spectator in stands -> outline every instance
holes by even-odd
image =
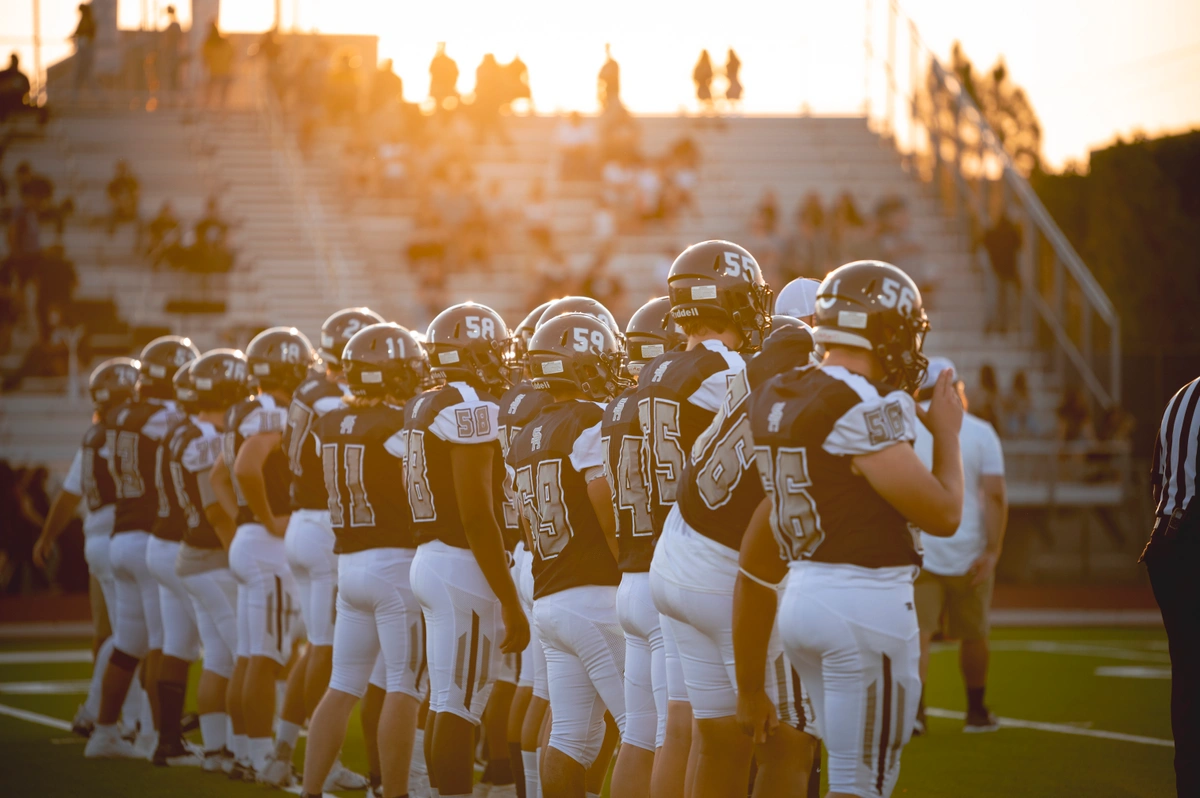
[[[1034,414],[1033,404],[1026,373],[1022,370],[1017,370],[1013,377],[1010,391],[1003,397],[1002,405],[1006,426],[998,430],[1009,438],[1038,438],[1039,431]]]
[[[991,365],[986,363],[980,367],[978,388],[971,392],[970,403],[973,414],[992,425],[995,429],[1000,430],[1005,428],[998,383],[994,369]]]
[[[277,26],[265,31],[258,41],[250,50],[250,55],[263,60],[267,83],[277,100],[283,102],[286,88],[284,76],[281,66],[282,46],[279,39]]]
[[[575,111],[558,123],[555,134],[559,157],[559,178],[567,181],[595,179],[595,158],[597,138],[593,121],[584,118],[579,112]]]
[[[436,53],[430,64],[430,84],[429,95],[434,101],[436,110],[449,110],[456,105],[459,95],[456,84],[459,74],[459,70],[455,61],[446,54],[446,42],[438,42]]]
[[[220,215],[215,197],[209,197],[206,203],[205,215],[195,224],[194,261],[197,269],[202,272],[229,272],[233,264],[233,254],[228,245],[227,240],[229,225]]]
[[[155,267],[159,266],[170,250],[179,245],[179,237],[180,227],[178,218],[174,214],[173,207],[169,201],[163,201],[158,214],[144,227],[147,239],[143,253]]]
[[[554,250],[551,223],[552,207],[546,195],[544,182],[538,177],[531,185],[529,194],[524,205],[524,213],[526,232],[527,236],[538,252],[547,253]]]
[[[357,109],[359,88],[357,70],[353,61],[358,58],[344,52],[338,59],[334,67],[330,72],[325,94],[326,106],[329,122],[335,126],[353,120]]]
[[[667,178],[667,203],[669,216],[674,216],[688,209],[696,211],[695,194],[698,183],[699,151],[695,142],[691,137],[685,136],[674,142],[669,151],[666,170]]]
[[[762,227],[766,234],[772,235],[776,233],[778,218],[778,198],[773,188],[766,188],[754,212],[758,222],[761,222]]]
[[[1096,433],[1087,399],[1080,387],[1072,385],[1066,388],[1056,411],[1056,436],[1059,441],[1066,442],[1096,440]]]
[[[39,215],[41,204],[40,197],[31,181],[22,181],[18,176],[18,202],[13,208],[8,220],[7,233],[8,255],[3,264],[3,272],[0,284],[11,285],[15,279],[18,292],[15,298],[15,306],[29,308],[33,307],[32,294],[36,287],[35,279],[39,271],[42,254],[42,248]]]
[[[903,198],[896,195],[888,195],[880,200],[875,208],[874,256],[901,268],[919,285],[923,298],[928,299],[936,289],[936,275],[929,269],[924,257],[924,249],[913,234],[911,227],[911,218],[907,203]]]
[[[94,52],[97,29],[91,6],[88,2],[78,5],[79,21],[72,35],[75,44],[74,65],[74,89],[77,93],[85,87],[91,88],[93,82],[92,73],[95,53]]]
[[[205,91],[205,106],[214,108],[214,97],[216,101],[215,108],[225,108],[228,92],[232,79],[234,48],[228,39],[221,34],[215,20],[211,25],[203,47],[202,55],[208,75]]]
[[[851,193],[847,191],[842,194],[837,201],[832,212],[829,230],[833,264],[839,265],[866,257],[872,257],[870,242],[870,233],[862,216],[858,209]]]
[[[740,103],[743,88],[740,80],[740,72],[741,62],[732,47],[728,49],[727,60],[724,71],[727,82],[725,93],[725,101],[735,110]]]
[[[825,217],[820,198],[815,192],[810,192],[798,206],[795,216],[795,229],[783,246],[781,265],[783,285],[798,277],[822,279],[832,265],[830,261],[829,242],[824,223]]]
[[[378,165],[379,189],[383,195],[390,197],[402,196],[408,189],[410,172],[408,159],[410,150],[408,144],[394,135],[391,140],[382,142],[378,148]]]
[[[507,146],[510,142],[501,120],[501,108],[508,103],[506,80],[506,75],[492,53],[487,53],[483,57],[476,71],[476,82],[472,107],[478,143],[484,143],[489,133],[494,133],[498,140]]]
[[[386,59],[380,65],[372,77],[369,99],[369,113],[376,114],[384,111],[391,113],[400,109],[404,103],[402,79],[393,71],[393,59]]]
[[[652,159],[641,159],[636,171],[634,180],[635,196],[635,208],[638,220],[644,222],[663,218],[663,180],[661,170],[658,164]]]
[[[49,340],[55,326],[51,321],[56,312],[59,318],[67,317],[78,281],[74,264],[65,257],[63,247],[57,244],[46,248],[41,259],[37,276],[38,292],[36,309],[40,334],[43,340]]]
[[[783,247],[779,237],[769,230],[766,222],[767,216],[760,212],[753,215],[747,237],[744,244],[753,255],[760,267],[766,280],[772,285],[783,285],[781,264],[783,251]]]
[[[602,187],[601,200],[621,213],[631,210],[633,206],[635,171],[632,164],[628,164],[621,160],[613,158],[607,161],[602,169]]]
[[[1017,309],[1019,293],[1019,275],[1017,259],[1023,241],[1021,229],[1004,210],[991,228],[983,234],[981,241],[991,267],[984,269],[990,294],[989,313],[985,328],[986,332],[1006,333],[1012,321],[1010,314]]]
[[[700,56],[693,70],[693,79],[696,89],[696,97],[700,104],[701,111],[705,113],[711,112],[713,108],[712,83],[714,72],[709,55],[706,49],[702,49]]]
[[[181,87],[180,79],[181,65],[183,58],[182,48],[183,44],[183,32],[176,16],[176,10],[173,5],[169,5],[166,11],[169,23],[160,38],[160,47],[158,55],[160,67],[159,74],[162,88],[167,91],[176,91]]]
[[[611,45],[606,43],[605,48],[606,60],[598,75],[598,96],[601,107],[605,112],[621,106],[620,95],[620,66],[611,55]]]
[[[39,124],[44,125],[48,119],[47,108],[37,107],[34,98],[30,97],[31,87],[29,79],[20,71],[18,54],[14,53],[10,57],[9,67],[0,72],[0,124],[4,123],[11,115],[29,112],[37,112]]]
[[[506,102],[510,105],[519,100],[526,100],[532,107],[532,99],[529,78],[528,67],[518,55],[514,55],[512,61],[502,67],[505,89]]]
[[[140,184],[124,159],[117,159],[115,166],[115,172],[107,187],[107,193],[110,209],[110,213],[107,231],[110,238],[114,235],[118,226],[125,223],[133,223],[136,229],[139,225]]]
[[[418,277],[418,296],[430,319],[444,307],[445,289],[445,262],[447,233],[442,221],[432,206],[425,203],[420,203],[415,217],[413,230],[410,236],[406,254],[410,268]]]

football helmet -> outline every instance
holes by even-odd
[[[771,316],[771,334],[773,335],[778,329],[788,327],[800,327],[811,330],[810,326],[796,317],[784,314],[775,314]]]
[[[528,357],[528,368],[534,387],[541,390],[578,389],[592,401],[606,401],[612,398],[624,384],[620,377],[621,351],[615,335],[604,321],[589,313],[567,313],[553,318],[542,324],[531,339]]]
[[[673,351],[686,345],[686,338],[679,326],[670,315],[671,307],[670,298],[663,296],[648,301],[631,316],[625,334],[627,353],[627,371],[634,376],[651,360],[667,351]]]
[[[519,367],[523,364],[524,358],[528,350],[528,344],[544,312],[555,300],[551,300],[541,304],[530,312],[512,332],[512,354],[515,365]]]
[[[508,331],[504,321],[498,313],[487,306],[468,302],[451,306],[437,315],[428,327],[426,348],[434,376],[449,381],[475,381],[494,391],[508,390],[510,374],[505,357],[509,342]]]
[[[590,297],[582,296],[567,296],[553,301],[546,307],[535,326],[535,329],[555,317],[568,313],[584,313],[594,316],[604,322],[619,341],[622,336],[622,332],[614,316],[602,303]]]
[[[815,298],[821,281],[811,278],[802,277],[792,280],[780,290],[775,302],[775,314],[803,320],[811,318],[815,313]]]
[[[189,366],[191,388],[195,395],[194,402],[198,410],[225,410],[249,395],[249,368],[246,356],[241,351],[230,349],[217,349],[207,352]]]
[[[89,378],[89,392],[96,410],[100,411],[133,398],[139,373],[139,363],[129,358],[119,357],[104,361],[93,370]]]
[[[252,339],[245,351],[250,375],[264,391],[279,391],[291,394],[306,377],[315,361],[315,352],[308,338],[294,327],[274,327],[263,331]]]
[[[908,275],[894,265],[879,261],[856,261],[835,269],[822,282],[817,294],[814,339],[818,344],[847,346],[866,349],[875,355],[883,368],[887,382],[911,394],[920,385],[928,363],[921,350],[929,326],[918,287]]]
[[[395,323],[383,323],[368,326],[355,333],[343,349],[341,360],[344,375],[351,393],[361,397],[392,397],[399,400],[406,400],[416,393],[426,378],[429,370],[423,347],[408,330]]]
[[[197,397],[190,374],[190,367],[197,361],[192,361],[179,367],[172,380],[176,403],[183,411],[189,414],[195,413],[198,409],[195,401]]]
[[[675,259],[668,274],[668,290],[673,318],[680,323],[688,319],[715,319],[733,326],[742,336],[741,352],[758,351],[770,328],[771,291],[764,280],[759,266],[751,254],[736,243],[722,240],[711,240],[691,245]]]
[[[153,340],[144,347],[138,359],[139,365],[139,375],[137,385],[137,393],[140,398],[152,398],[167,400],[174,398],[174,388],[172,380],[179,367],[199,357],[199,352],[189,339],[178,336],[168,335]]]
[[[385,322],[380,315],[366,307],[358,307],[340,310],[328,317],[322,325],[320,336],[319,356],[328,367],[339,369],[343,349],[350,338],[360,330],[368,326]]]

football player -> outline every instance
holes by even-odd
[[[808,779],[814,743],[797,711],[791,669],[776,635],[768,657],[767,692],[780,722],[779,731],[755,748],[738,725],[732,615],[739,549],[746,522],[762,499],[762,488],[754,463],[754,441],[750,438],[746,404],[751,390],[750,367],[731,376],[723,402],[709,427],[695,441],[684,462],[675,505],[654,554],[653,581],[660,608],[669,616],[683,657],[684,673],[699,733],[700,756],[692,796],[721,796],[737,793],[749,780],[752,753],[757,761],[754,795],[780,795]],[[752,361],[757,376],[807,364],[814,345],[811,334],[793,318],[774,329]]]
[[[210,350],[187,367],[191,388],[189,420],[171,437],[167,457],[171,484],[186,523],[174,568],[194,609],[197,629],[205,658],[197,692],[197,707],[204,751],[203,768],[206,772],[228,772],[233,763],[228,732],[229,717],[226,711],[226,694],[233,669],[237,643],[236,582],[229,568],[228,548],[234,536],[234,519],[224,513],[216,499],[209,479],[212,468],[222,449],[226,414],[231,407],[249,396],[248,367],[243,353],[228,349]]]
[[[649,301],[633,314],[626,329],[627,361],[625,370],[633,384],[606,405],[601,428],[605,459],[605,472],[612,494],[618,545],[618,568],[623,573],[617,595],[618,616],[624,632],[626,647],[625,685],[626,727],[613,775],[613,793],[639,798],[649,795],[655,750],[662,747],[666,728],[667,702],[665,676],[665,654],[659,617],[650,594],[648,573],[652,551],[652,527],[646,481],[642,471],[641,454],[644,438],[637,413],[637,380],[645,364],[666,352],[681,350],[685,342],[681,329],[669,316],[670,300],[664,296]]]
[[[328,686],[331,669],[337,571],[337,561],[321,462],[312,440],[312,429],[317,420],[329,411],[339,408],[346,393],[340,359],[345,345],[354,334],[366,327],[384,320],[368,307],[339,310],[322,324],[318,353],[325,369],[311,371],[291,396],[283,442],[291,473],[291,514],[284,540],[288,563],[296,582],[301,614],[309,643],[303,660],[297,662],[289,676],[289,693],[295,685],[292,680],[299,679],[303,686],[303,710],[287,701],[281,711],[276,749],[266,773],[260,775],[266,783],[285,784],[290,779],[294,742],[305,719],[312,714]],[[331,772],[330,790],[363,789],[362,777],[345,769],[338,761]]]
[[[181,722],[190,664],[199,657],[199,638],[194,607],[187,591],[176,572],[176,563],[187,522],[170,474],[170,449],[175,438],[191,426],[187,415],[195,411],[190,373],[192,361],[178,368],[173,378],[176,404],[183,413],[169,426],[157,451],[155,470],[156,489],[159,497],[158,515],[147,543],[146,557],[148,570],[159,585],[159,602],[163,628],[163,649],[157,676],[158,714],[158,744],[151,760],[158,766],[200,766],[201,757],[182,739]]]
[[[940,537],[955,533],[962,509],[963,479],[957,434],[963,411],[947,372],[939,381],[924,419],[934,438],[933,472],[924,468],[912,447],[918,414],[911,393],[919,385],[927,363],[920,351],[928,326],[916,284],[898,268],[878,261],[860,261],[834,269],[819,287],[814,337],[827,351],[823,365],[788,371],[753,392],[748,413],[765,497],[755,511],[742,542],[734,609],[740,722],[757,743],[766,740],[776,722],[763,680],[777,601],[777,584],[789,575],[778,608],[778,632],[809,696],[828,754],[829,796],[889,796],[898,777],[901,752],[910,735],[920,694],[918,629],[912,583],[921,561],[909,523]]]
[[[361,329],[346,344],[339,360],[350,393],[343,407],[327,412],[312,428],[313,445],[321,454],[338,561],[337,611],[330,685],[313,715],[305,754],[304,795],[319,796],[343,741],[349,716],[357,700],[362,697],[381,652],[385,666],[387,693],[380,720],[377,745],[381,756],[382,795],[407,796],[414,732],[422,695],[418,686],[424,651],[421,610],[408,582],[416,547],[412,535],[412,519],[405,492],[396,488],[403,482],[404,435],[404,404],[416,393],[427,369],[423,350],[408,331],[396,324],[375,324]]]
[[[498,441],[498,394],[507,388],[507,368],[504,356],[508,333],[501,316],[485,306],[468,303],[447,308],[430,323],[426,345],[433,370],[446,382],[410,400],[406,414],[407,457],[405,479],[418,550],[413,562],[411,584],[425,614],[431,694],[425,740],[431,786],[446,798],[472,794],[474,735],[499,668],[499,654],[523,651],[528,641],[528,625],[512,580],[497,515],[502,516],[504,469]]]
[[[156,745],[153,722],[157,701],[155,682],[163,635],[158,584],[146,566],[146,548],[160,505],[155,476],[158,449],[169,426],[181,415],[175,404],[172,378],[177,369],[200,354],[187,338],[166,336],[151,341],[141,352],[135,398],[110,408],[106,421],[106,446],[110,454],[108,464],[117,494],[109,552],[116,584],[115,645],[104,674],[100,707],[94,732],[85,748],[85,757],[152,757]],[[142,662],[143,684],[150,712],[144,712],[136,751],[120,736],[116,723],[138,663]]]
[[[284,541],[290,510],[288,461],[280,445],[289,401],[315,359],[309,340],[295,328],[276,327],[263,331],[252,340],[246,350],[251,382],[257,385],[258,394],[229,408],[225,426],[222,454],[211,470],[210,478],[216,497],[238,525],[229,550],[230,567],[238,583],[237,610],[237,661],[230,681],[227,705],[234,731],[234,753],[237,758],[230,778],[252,780],[267,767],[273,753],[272,729],[276,702],[275,681],[290,658],[299,629],[295,582],[288,566]]]
[[[542,409],[512,441],[506,463],[533,541],[534,618],[545,653],[552,719],[548,745],[540,763],[542,791],[547,795],[583,798],[587,792],[586,770],[597,762],[605,734],[605,710],[611,714],[620,733],[625,731],[624,643],[616,611],[616,542],[610,490],[604,475],[600,430],[604,403],[619,390],[620,347],[607,323],[590,314],[568,313],[543,322],[529,344],[528,367],[535,386],[551,395],[553,402]]]
[[[108,464],[110,453],[106,445],[107,430],[105,419],[109,408],[132,399],[138,373],[137,364],[128,358],[115,358],[103,362],[94,369],[89,379],[89,391],[93,404],[92,423],[85,435],[62,487],[49,512],[33,552],[33,560],[38,567],[45,568],[57,540],[75,514],[81,499],[86,500],[87,511],[83,525],[85,540],[84,553],[90,575],[96,582],[91,588],[94,635],[93,643],[94,665],[87,700],[80,706],[72,723],[72,731],[85,737],[90,735],[99,711],[103,675],[115,643],[112,631],[115,627],[114,615],[116,608],[115,585],[108,551],[115,509],[116,489]],[[135,705],[140,698],[139,690],[129,690],[126,703]],[[136,721],[135,711],[127,714],[127,721]],[[98,586],[103,609],[95,596]]]
[[[665,353],[643,367],[638,390],[638,412],[645,439],[645,474],[649,490],[653,539],[657,541],[675,501],[685,457],[723,403],[729,382],[746,367],[742,354],[758,350],[769,329],[770,292],[752,255],[740,246],[729,241],[706,241],[691,246],[676,258],[668,274],[668,289],[672,316],[687,337],[687,351]],[[699,673],[689,680],[682,666],[676,625],[669,622],[666,601],[657,584],[668,590],[675,576],[667,569],[657,574],[653,560],[650,571],[651,590],[657,610],[662,614],[668,696],[667,729],[661,756],[656,757],[652,791],[657,797],[690,794],[690,779],[698,749],[691,739],[693,702],[700,698],[699,717],[709,719],[715,708],[703,703],[708,693],[692,695],[703,683]]]
[[[784,286],[777,295],[774,308],[776,314],[797,319],[809,326],[813,325],[815,310],[815,300],[820,281],[812,278],[801,277],[791,281]]]

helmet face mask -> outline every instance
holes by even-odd
[[[582,313],[569,313],[554,318],[541,325],[531,340],[528,358],[528,366],[535,389],[557,392],[579,392],[592,401],[607,401],[629,383],[621,378],[622,355],[619,343],[606,323],[593,315]]]
[[[741,336],[740,351],[749,352],[757,351],[770,330],[771,291],[763,279],[761,270],[752,255],[742,247],[730,241],[712,240],[692,245],[677,257],[667,276],[672,318],[684,325],[692,318],[702,323],[709,318],[716,327],[732,326]]]

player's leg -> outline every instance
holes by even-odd
[[[502,655],[502,669],[498,676],[484,714],[482,727],[485,758],[485,767],[479,783],[493,787],[509,787],[514,795],[513,769],[511,764],[507,738],[509,723],[509,713],[517,687],[517,672],[516,659],[520,654]],[[498,794],[489,788],[487,795]]]
[[[368,765],[368,779],[371,789],[381,793],[382,789],[382,773],[381,754],[379,742],[379,728],[386,698],[386,668],[381,651],[368,683],[367,689],[360,704],[360,725],[362,730]]]
[[[337,556],[334,552],[335,537],[328,524],[328,516],[312,511],[297,511],[292,513],[285,539],[285,544],[289,565],[295,577],[302,616],[307,631],[310,650],[304,675],[305,715],[311,715],[329,683],[332,665],[332,647],[337,579]]]
[[[236,584],[227,568],[216,568],[196,573],[186,573],[181,578],[193,604],[197,620],[197,627],[204,653],[203,668],[198,687],[197,702],[204,752],[204,770],[211,771],[222,770],[232,741],[227,739],[228,715],[226,709],[226,695],[234,664],[236,645]]]
[[[413,553],[395,548],[371,553],[375,558],[371,568],[372,592],[375,597],[375,619],[386,669],[386,695],[380,720],[378,734],[383,792],[384,796],[399,796],[407,793],[410,780],[410,765],[414,744],[417,719],[422,697],[419,685],[422,668],[421,655],[424,645],[420,606],[412,592],[409,581]]]
[[[200,765],[202,761],[185,746],[182,735],[181,724],[190,663],[199,658],[200,640],[194,606],[185,586],[175,571],[181,544],[152,537],[147,544],[147,566],[159,585],[159,602],[163,628],[163,656],[160,664],[157,685],[160,718],[158,743],[153,758],[156,765]]]
[[[653,688],[650,634],[659,622],[650,594],[648,574],[627,573],[623,576],[617,595],[617,609],[626,644],[624,690],[626,710],[625,729],[612,780],[614,794],[645,798],[649,795],[658,726],[658,717]]]
[[[286,674],[282,696],[278,702],[275,735],[272,752],[264,768],[258,774],[258,781],[269,786],[288,787],[293,783],[293,760],[300,733],[307,716],[305,700],[305,682],[306,666],[312,650],[310,645],[296,645],[291,662],[285,666]]]
[[[109,535],[102,529],[98,533],[86,535],[84,552],[90,575],[89,590],[94,632],[93,646],[94,650],[93,672],[87,698],[77,711],[72,730],[82,736],[89,736],[99,714],[104,672],[115,645],[113,634],[113,616],[116,608],[115,583],[109,558]]]
[[[521,654],[522,666],[518,684],[514,694],[508,718],[507,739],[517,798],[525,798],[525,778],[521,744],[521,735],[524,719],[532,697],[532,676],[528,675],[531,670],[531,652],[528,648]]]
[[[593,739],[599,739],[599,745],[594,747],[597,752],[592,763],[587,769],[585,775],[585,787],[588,798],[599,798],[604,789],[613,761],[613,756],[621,737],[617,724],[611,715],[605,712],[598,727],[593,729]]]
[[[149,556],[154,548],[155,537],[147,536],[142,570],[136,573],[146,621],[149,649],[142,666],[142,682],[148,701],[149,712],[143,712],[144,722],[140,724],[139,733],[135,746],[148,760],[152,757],[157,744],[160,715],[159,695],[157,687],[161,670],[162,652],[165,635],[162,617],[159,582],[149,568]]]
[[[456,642],[453,638],[452,612],[439,571],[432,566],[436,556],[427,544],[417,548],[410,571],[410,585],[421,608],[425,624],[426,660],[429,685],[429,705],[424,724],[423,749],[431,791],[438,791],[438,786],[433,747],[438,710],[445,699],[444,693],[453,674],[453,652]]]
[[[557,625],[548,617],[553,610],[542,607],[544,598],[535,602],[535,616],[543,633],[543,643],[546,653],[550,699],[552,710],[549,743],[543,750],[540,763],[542,792],[549,798],[583,798],[586,794],[586,767],[592,763],[587,753],[597,712],[602,717],[603,703],[592,684],[582,661],[559,639]]]
[[[807,713],[800,681],[797,673],[783,651],[782,645],[777,634],[772,636],[767,657],[767,672],[765,681],[768,697],[774,702],[779,723],[775,733],[754,748],[754,760],[757,766],[753,795],[757,798],[769,798],[794,791],[798,785],[808,784],[816,747],[816,739],[809,732],[815,726]],[[726,662],[732,678],[735,678],[731,639]]]
[[[678,648],[672,631],[660,614],[660,627],[663,643],[663,665],[667,702],[663,744],[656,754],[652,776],[651,795],[655,798],[684,798],[689,772],[696,764],[691,754],[693,731],[692,709],[689,702]]]

